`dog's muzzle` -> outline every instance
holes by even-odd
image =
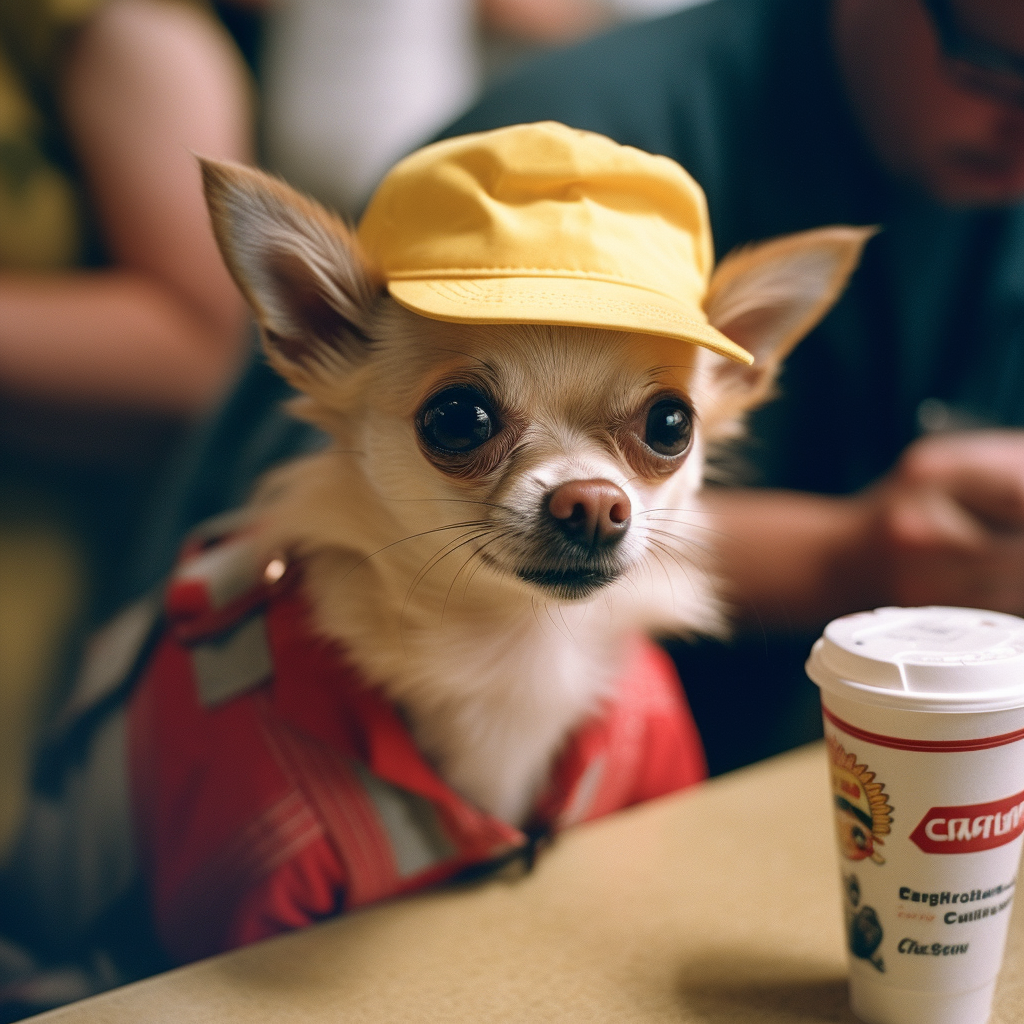
[[[537,564],[520,567],[518,574],[521,579],[544,589],[563,599],[578,599],[588,596],[618,578],[624,568],[616,550],[629,531],[631,511],[630,498],[620,487],[605,479],[572,480],[560,485],[544,498],[537,534],[541,547]]]

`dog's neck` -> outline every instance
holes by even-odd
[[[404,712],[418,746],[450,785],[483,809],[511,823],[523,824],[564,740],[611,689],[625,649],[622,635],[612,632],[607,617],[570,608],[567,614],[523,600],[486,601],[473,586],[465,600],[450,595],[448,582],[430,581],[397,605],[378,599],[379,589],[347,586],[342,576],[351,559],[341,552],[313,554],[306,561],[307,589],[320,630],[342,642],[364,676]],[[411,589],[415,578],[407,574],[403,582]]]
[[[481,808],[512,824],[524,824],[559,752],[572,730],[596,709],[613,688],[636,627],[608,595],[584,605],[562,606],[543,603],[513,581],[505,584],[459,559],[422,571],[447,538],[397,543],[373,532],[373,517],[345,527],[345,541],[317,519],[316,508],[331,507],[337,473],[323,471],[322,456],[293,465],[261,515],[268,544],[285,547],[302,555],[306,590],[318,631],[340,642],[369,685],[377,686],[404,714],[418,745],[448,784]]]

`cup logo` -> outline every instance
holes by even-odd
[[[847,752],[834,736],[827,736],[827,742],[830,758],[831,778],[839,848],[845,858],[854,861],[870,858],[878,864],[885,864],[885,859],[876,847],[884,845],[883,837],[891,832],[892,814],[893,808],[888,804],[884,784],[875,781],[875,775],[866,765],[857,763],[856,754]]]
[[[1024,833],[1024,791],[1004,799],[982,804],[930,808],[909,837],[924,853],[949,854],[968,853],[989,850],[1013,841]]]

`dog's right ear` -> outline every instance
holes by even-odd
[[[321,379],[358,361],[370,343],[367,332],[372,312],[384,289],[384,281],[364,257],[351,230],[341,220],[274,177],[248,167],[200,158],[204,187],[215,235],[227,267],[257,316],[271,364],[291,382],[302,389],[315,378]]]

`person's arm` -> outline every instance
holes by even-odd
[[[717,488],[707,491],[708,506],[716,513],[721,572],[741,625],[788,631],[819,628],[836,615],[886,605],[949,604],[1024,614],[1024,431],[1003,430],[930,436],[909,447],[896,467],[872,488],[845,498],[780,491]]]
[[[866,550],[868,528],[861,502],[855,498],[837,498],[791,491],[715,487],[706,491],[706,504],[716,515],[715,540],[719,559],[718,570],[728,600],[732,606],[737,626],[787,632],[817,629],[836,616],[872,605],[863,565],[852,571],[849,563],[856,561],[854,552]]]
[[[0,388],[49,401],[107,405],[173,413],[193,413],[211,402],[237,360],[243,339],[244,305],[219,258],[208,222],[194,152],[241,161],[249,159],[250,99],[242,66],[226,37],[198,9],[164,0],[110,0],[82,30],[71,51],[62,82],[63,113],[112,264],[103,270],[46,274],[0,272]]]

